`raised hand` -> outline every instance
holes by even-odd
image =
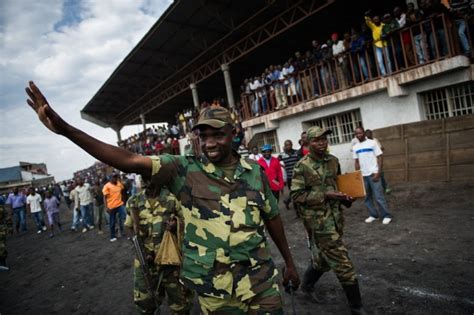
[[[58,134],[62,134],[68,125],[49,105],[45,97],[34,83],[33,81],[29,81],[29,86],[24,89],[30,98],[26,101],[32,109],[37,113],[40,121],[49,129],[54,132]]]

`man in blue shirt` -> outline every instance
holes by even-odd
[[[22,232],[27,232],[26,219],[25,215],[26,211],[25,204],[26,206],[26,198],[24,194],[18,191],[18,187],[15,187],[12,193],[10,193],[6,201],[6,204],[11,206],[12,210],[13,221],[13,225],[15,228],[18,234],[20,228]]]

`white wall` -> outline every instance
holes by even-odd
[[[46,178],[50,177],[51,175],[38,174],[34,174],[30,172],[26,171],[21,171],[22,180],[25,181],[29,181]]]
[[[279,142],[281,146],[286,139],[292,140],[295,148],[299,147],[298,142],[300,135],[304,128],[309,127],[304,123],[338,113],[356,109],[360,109],[363,126],[367,129],[376,129],[396,125],[409,123],[424,120],[423,107],[419,93],[429,90],[452,85],[470,80],[469,71],[454,71],[443,75],[430,77],[413,83],[404,87],[409,95],[398,97],[389,97],[386,91],[347,100],[317,108],[300,114],[289,117],[279,121],[279,126],[276,130]],[[354,167],[350,149],[350,143],[329,146],[331,153],[339,158],[341,165],[342,172],[346,172],[353,171]]]

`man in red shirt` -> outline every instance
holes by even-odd
[[[280,161],[276,158],[272,156],[272,146],[266,143],[262,148],[263,157],[258,160],[259,165],[264,169],[271,189],[278,202],[279,199],[279,193],[284,187],[284,183],[281,165],[280,166]]]
[[[299,142],[300,146],[301,146],[298,152],[299,157],[301,158],[309,153],[309,140],[308,142],[306,131],[305,131],[301,133],[301,138]]]

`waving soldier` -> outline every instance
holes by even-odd
[[[203,110],[194,129],[198,129],[203,154],[199,156],[180,156],[164,155],[157,157],[145,157],[102,142],[67,124],[48,104],[45,97],[31,81],[26,89],[29,98],[28,103],[38,114],[39,119],[52,131],[68,138],[97,159],[127,173],[139,173],[160,189],[165,184],[181,203],[185,224],[181,278],[187,287],[196,291],[204,314],[230,313],[235,314],[282,314],[282,302],[277,280],[278,273],[270,254],[265,234],[265,227],[282,255],[286,265],[283,280],[284,286],[290,282],[296,289],[299,285],[299,278],[286,239],[276,200],[271,191],[265,175],[258,164],[240,157],[232,148],[232,141],[235,131],[229,111],[221,107],[210,107]]]

